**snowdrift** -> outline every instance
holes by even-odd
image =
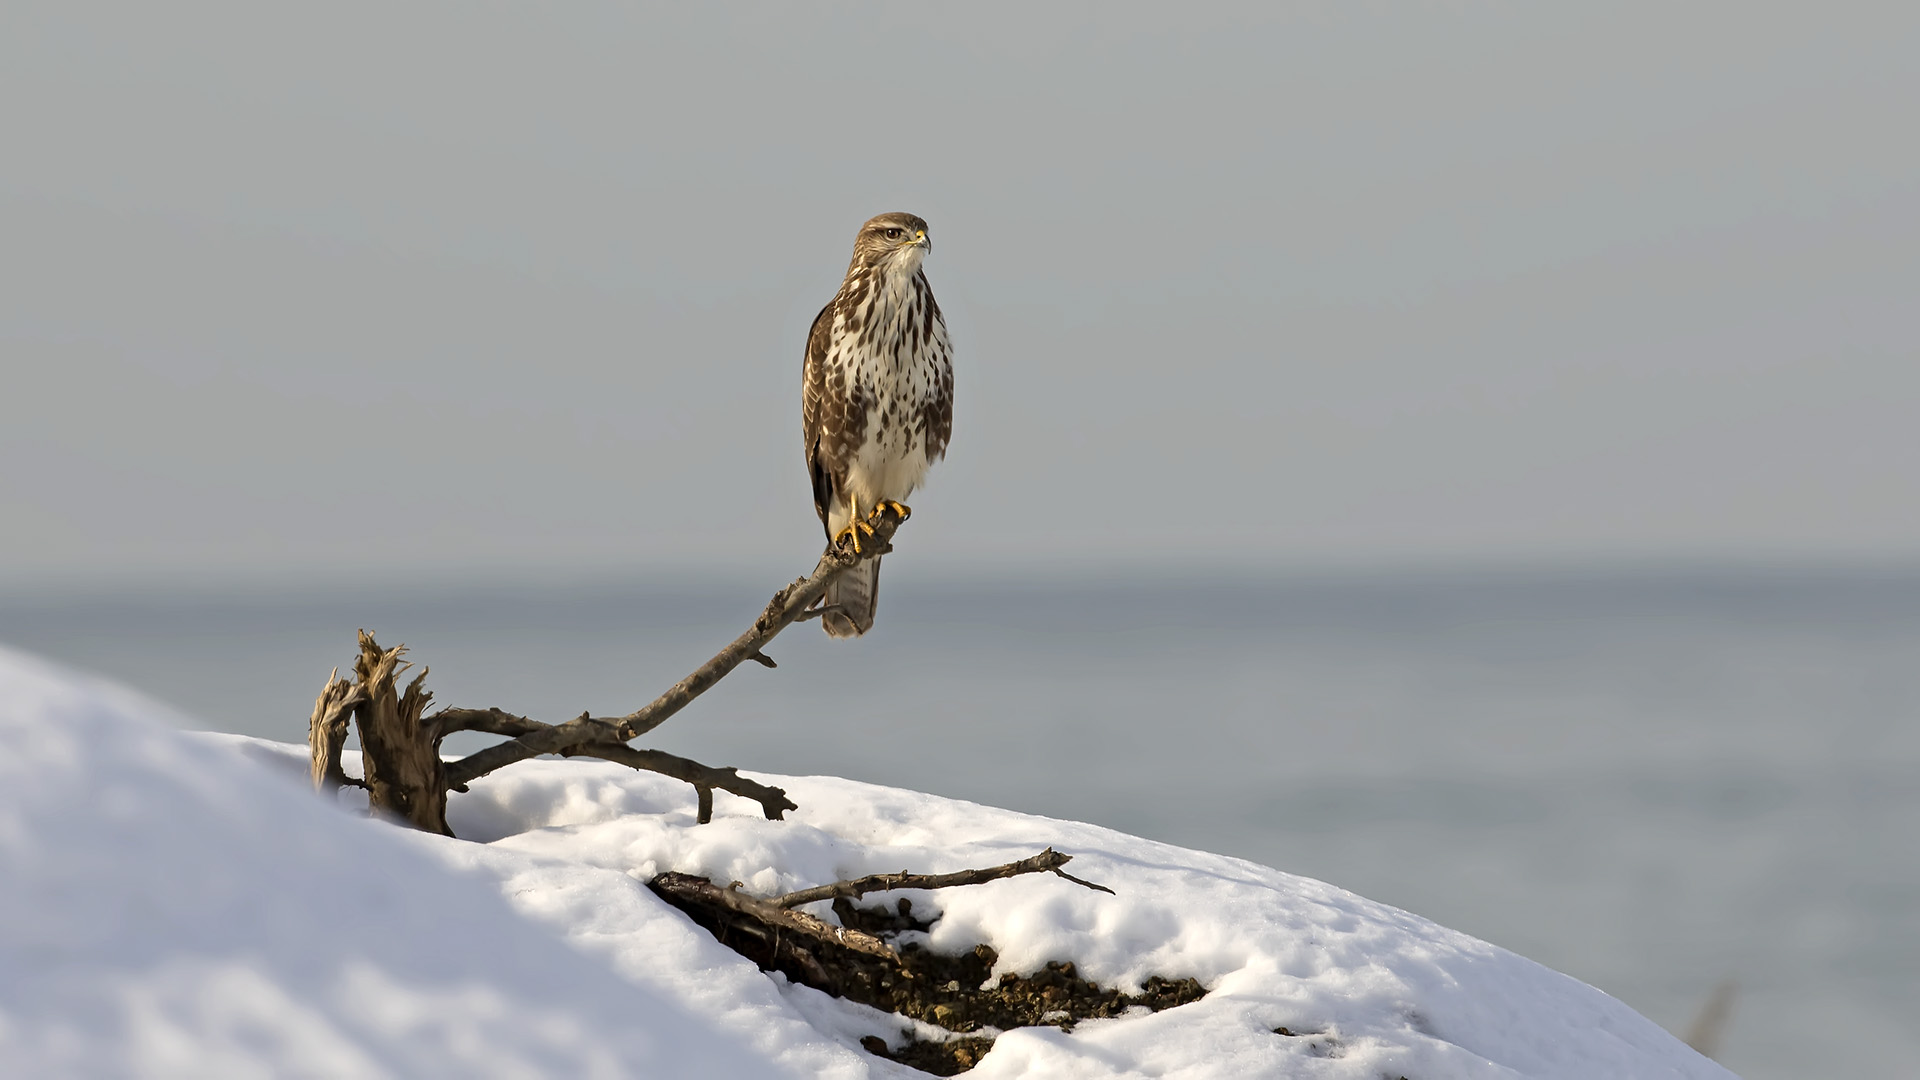
[[[1607,1078],[1731,1076],[1600,991],[1488,944],[1319,882],[1099,828],[827,777],[773,777],[801,806],[786,822],[764,821],[756,805],[719,793],[712,824],[695,825],[692,790],[666,778],[580,760],[527,762],[484,780],[449,805],[458,841],[404,831],[329,807],[304,787],[304,747],[176,731],[179,718],[131,693],[0,649],[0,1074],[26,1076],[920,1077],[860,1048],[862,1036],[899,1044],[926,1027],[763,974],[643,886],[665,869],[696,873],[767,895],[872,872],[949,870],[1007,862],[1051,846],[1075,856],[1072,872],[1115,889],[1108,897],[1042,874],[910,896],[916,910],[941,912],[925,940],[937,952],[992,946],[998,975],[1070,959],[1088,979],[1129,990],[1151,975],[1200,978],[1207,997],[1164,1012],[1005,1032],[969,1077]]]

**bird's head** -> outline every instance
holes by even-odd
[[[853,260],[853,267],[876,268],[895,273],[911,274],[917,271],[923,258],[931,249],[928,223],[923,219],[910,213],[894,212],[876,216],[865,223],[857,234]]]

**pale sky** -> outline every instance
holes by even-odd
[[[1920,5],[1279,5],[655,5],[620,4],[6,5],[0,15],[0,586],[242,578],[318,584],[359,575],[799,573],[822,542],[800,457],[798,382],[804,330],[838,285],[859,222],[886,209],[922,214],[936,243],[926,268],[957,339],[954,441],[899,541],[916,574],[969,570],[1014,552],[1035,572],[1169,560],[1194,567],[1637,559],[1920,558],[1920,138]]]

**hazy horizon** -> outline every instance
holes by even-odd
[[[1156,557],[1004,567],[989,563],[914,560],[910,556],[888,562],[888,591],[922,595],[1003,590],[1127,593],[1192,586],[1203,590],[1240,588],[1483,586],[1490,588],[1616,586],[1636,591],[1726,586],[1768,588],[1904,586],[1920,582],[1920,558],[1787,558],[1755,557],[1475,558],[1290,562],[1222,561],[1187,567]],[[0,606],[55,609],[118,604],[162,606],[182,602],[310,601],[323,606],[388,598],[427,601],[524,595],[550,598],[606,592],[678,597],[767,595],[811,569],[818,552],[805,551],[783,573],[778,565],[712,564],[691,568],[670,565],[573,567],[553,564],[524,564],[487,568],[404,568],[393,571],[310,568],[148,572],[130,571],[107,575],[45,575],[26,581],[0,579]]]

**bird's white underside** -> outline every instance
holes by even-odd
[[[879,326],[876,341],[912,341],[913,352],[904,365],[896,365],[888,354],[877,349],[858,350],[848,359],[857,365],[858,382],[874,389],[874,399],[865,416],[865,431],[881,435],[867,438],[848,468],[841,501],[828,509],[827,526],[835,535],[849,524],[852,512],[846,498],[856,499],[863,517],[879,500],[906,501],[924,480],[932,462],[927,458],[925,434],[899,421],[899,417],[918,414],[934,397],[938,374],[937,357],[951,354],[944,326],[936,319],[934,339],[922,346],[906,323],[913,317],[911,282],[925,255],[921,247],[904,248],[885,268],[882,281],[860,313]],[[896,421],[883,429],[880,418],[890,410]]]

